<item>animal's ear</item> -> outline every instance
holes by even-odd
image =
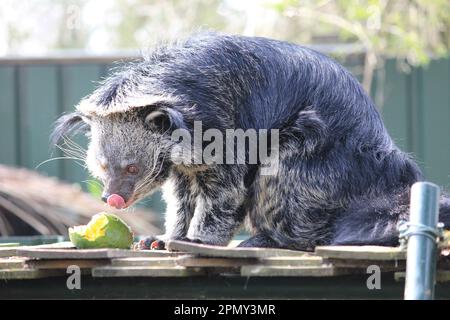
[[[83,115],[79,112],[72,112],[74,113],[67,114],[62,116],[56,121],[54,130],[51,135],[50,140],[53,147],[58,144],[64,136],[77,134],[77,133],[89,131],[90,127],[90,117]]]
[[[145,123],[149,126],[151,130],[163,133],[169,132],[180,128],[184,127],[184,122],[182,114],[176,110],[169,107],[162,107],[157,109],[153,109],[145,115]]]

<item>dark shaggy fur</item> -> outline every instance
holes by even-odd
[[[140,129],[142,116],[161,109],[166,119],[146,128],[153,134],[135,137],[144,147],[132,143],[120,147],[140,159],[143,153],[150,157],[158,147],[153,135],[159,132],[159,144],[172,130],[182,127],[192,131],[194,120],[202,120],[204,129],[215,128],[223,132],[227,129],[280,129],[280,169],[276,175],[262,176],[258,165],[220,165],[192,166],[175,164],[158,156],[156,162],[165,162],[158,184],[148,185],[141,197],[163,183],[169,198],[168,214],[170,219],[164,239],[185,238],[224,246],[246,219],[253,236],[240,245],[312,250],[316,245],[339,244],[363,244],[396,245],[398,241],[397,222],[408,217],[409,187],[421,178],[421,172],[415,163],[393,143],[373,103],[356,79],[335,61],[313,50],[298,45],[267,39],[201,33],[181,43],[156,49],[143,60],[128,65],[114,74],[83,103],[92,106],[78,109],[99,132],[108,131],[107,120],[119,126],[135,122]],[[102,155],[111,162],[117,161],[125,151],[102,135],[93,152]],[[62,119],[55,133],[56,140],[80,120],[79,113]],[[116,181],[115,192],[121,193],[121,176],[109,171],[103,182]],[[441,219],[448,225],[450,213],[449,200],[442,199]],[[127,182],[129,188],[122,193],[128,198],[133,192],[133,184],[140,183],[141,177]],[[120,130],[108,133],[121,142]],[[122,135],[134,135],[130,130],[123,130]],[[167,153],[170,147],[162,147],[162,153]]]

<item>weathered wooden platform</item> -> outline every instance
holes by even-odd
[[[332,277],[365,273],[369,265],[378,265],[382,272],[396,273],[395,279],[401,281],[404,273],[406,255],[405,251],[398,247],[356,246],[331,246],[317,247],[315,253],[278,249],[222,247],[178,241],[172,241],[167,244],[168,250],[141,250],[100,249],[78,250],[69,242],[35,246],[4,246],[0,248],[0,279],[26,279],[65,276],[68,266],[75,265],[81,268],[84,274],[95,277],[186,277],[210,275],[252,277]],[[450,259],[443,254],[439,261],[439,274],[438,281],[449,281]]]
[[[236,241],[227,247],[221,247],[176,241],[167,243],[168,250],[146,250],[142,251],[109,249],[81,250],[74,248],[70,242],[33,246],[0,246],[0,298],[44,297],[87,298],[98,297],[171,298],[256,298],[344,298],[401,298],[403,293],[406,252],[399,247],[355,246],[337,246],[317,247],[315,252],[304,252],[280,249],[246,248],[236,248]],[[450,258],[448,246],[444,246],[438,261],[437,291],[443,297],[450,297]],[[81,269],[83,290],[70,290],[66,288],[67,268],[74,265]],[[382,277],[383,290],[368,290],[366,283],[368,277],[367,268],[373,265],[379,266]]]

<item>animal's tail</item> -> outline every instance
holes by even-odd
[[[444,229],[450,230],[450,195],[445,195],[443,196],[442,196],[440,201],[439,220],[440,222],[444,223]]]
[[[409,221],[409,197],[410,193],[408,189],[393,196],[387,195],[376,199],[360,201],[354,205],[336,221],[334,233],[334,237],[330,243],[334,245],[370,245],[397,246],[399,243],[399,233],[397,229],[398,221],[405,220]],[[440,200],[439,221],[444,223],[444,229],[450,229],[450,197],[443,195]]]

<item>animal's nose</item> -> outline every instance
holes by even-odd
[[[107,200],[110,195],[111,194],[105,193],[103,193],[101,198],[103,202],[107,203]]]
[[[117,209],[121,209],[126,207],[126,203],[125,199],[121,196],[113,193],[114,194],[103,194],[102,196],[102,200],[108,204],[108,205]]]

